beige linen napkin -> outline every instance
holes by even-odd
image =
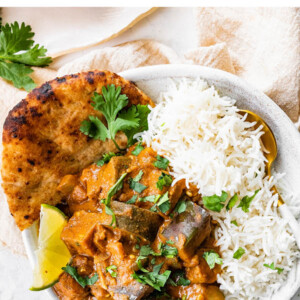
[[[263,91],[281,107],[295,123],[298,120],[300,100],[300,8],[200,8],[195,10],[196,26],[199,49],[188,55],[196,63],[204,64],[205,54],[203,47],[211,47],[207,49],[212,59],[218,55],[219,48],[218,43],[222,43],[223,50],[222,52],[223,58],[228,59],[228,66],[232,64],[235,71],[227,70],[243,78],[257,88]],[[224,54],[227,50],[229,55]]]
[[[189,51],[185,54],[185,58],[181,58],[170,48],[160,43],[150,40],[135,41],[112,47],[108,47],[93,51],[63,66],[59,70],[43,69],[36,68],[32,78],[39,84],[56,76],[97,68],[102,69],[109,69],[115,72],[119,72],[132,68],[149,65],[176,63],[193,63],[221,69],[239,75],[267,93],[274,101],[278,103],[294,122],[299,116],[299,78],[300,74],[299,57],[300,53],[299,28],[299,10],[291,8],[283,11],[286,21],[280,16],[279,9],[249,9],[240,9],[204,8],[195,10],[197,25],[199,47]],[[7,245],[14,251],[21,254],[25,253],[19,231],[16,227],[10,214],[2,191],[0,191],[0,240]],[[10,109],[25,96],[26,92],[18,90],[0,78],[0,125],[1,131],[5,117]],[[273,30],[279,34],[272,34]],[[254,30],[251,26],[253,21]]]

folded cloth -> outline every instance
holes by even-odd
[[[298,121],[300,102],[300,8],[207,8],[199,8],[195,10],[196,27],[198,43],[200,50],[189,56],[194,62],[202,64],[205,57],[205,51],[202,47],[210,47],[205,50],[212,55],[212,50],[217,54],[216,50],[212,46],[216,47],[220,43],[225,43],[229,56],[223,54],[223,58],[232,60],[226,64],[232,64],[236,74],[264,92],[280,106],[294,122]],[[216,60],[221,59],[214,55]]]

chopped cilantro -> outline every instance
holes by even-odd
[[[148,196],[139,198],[139,201],[142,202],[151,202],[156,203],[161,196],[162,195],[150,195]]]
[[[174,209],[174,212],[177,212],[179,214],[185,212],[185,211],[187,207],[186,201],[185,200],[181,200],[179,201],[178,201]]]
[[[143,149],[144,151],[144,148],[141,143],[138,143],[136,147],[135,148],[131,153],[136,156],[140,154]]]
[[[159,177],[157,182],[156,185],[159,190],[162,190],[164,186],[169,186],[171,185],[173,180],[171,175],[165,174],[167,173],[162,172],[162,173]]]
[[[260,190],[256,190],[252,196],[251,197],[247,196],[244,196],[241,201],[239,205],[237,206],[241,208],[243,208],[241,209],[245,212],[249,212],[249,208],[251,203],[255,197],[256,195],[259,191]]]
[[[229,201],[226,207],[226,209],[227,211],[234,207],[234,206],[237,202],[238,201],[238,197],[236,193]]]
[[[108,272],[112,277],[116,278],[117,276],[117,272],[113,270],[117,270],[117,266],[113,265],[109,265],[111,266],[106,267],[106,272]]]
[[[233,224],[238,227],[237,221],[235,220],[234,220],[230,222],[232,223],[230,224]]]
[[[178,286],[188,286],[191,282],[185,276],[184,271],[180,270],[172,273],[172,278],[173,284],[171,285]]]
[[[221,196],[217,196],[216,194],[211,196],[204,196],[203,199],[203,203],[206,208],[213,211],[220,212],[224,206],[224,204],[226,200],[228,195],[226,192],[222,191],[222,192]]]
[[[97,166],[103,166],[104,164],[109,162],[111,158],[115,156],[119,156],[120,154],[118,153],[111,152],[103,154],[102,159],[101,159],[96,162]]]
[[[98,279],[98,274],[96,273],[91,277],[85,276],[87,277],[83,277],[78,274],[76,268],[71,266],[72,265],[67,264],[65,268],[64,266],[62,269],[63,270],[70,275],[84,288],[88,285],[93,285]]]
[[[273,261],[270,265],[266,264],[264,264],[262,265],[273,270],[277,270],[278,275],[279,274],[282,273],[284,269],[282,268],[280,268],[276,267],[276,269]]]
[[[169,160],[158,155],[156,157],[156,161],[154,162],[154,166],[160,169],[166,170],[169,164]]]
[[[127,175],[127,173],[124,173],[110,189],[108,192],[107,197],[106,199],[101,201],[105,206],[105,213],[112,216],[112,221],[110,225],[113,226],[117,225],[116,224],[116,219],[115,215],[113,211],[110,207],[111,199],[118,191],[122,189],[123,185],[123,181],[124,179]]]
[[[108,206],[110,206],[111,199],[118,191],[122,189],[123,185],[123,181],[124,179],[127,175],[127,173],[122,174],[120,177],[117,181],[110,189],[108,192],[107,197],[105,201],[105,204]]]
[[[219,254],[212,250],[211,251],[205,252],[204,251],[203,257],[206,261],[210,269],[213,269],[215,266],[215,264],[223,265],[223,261],[222,258],[220,258]]]
[[[173,246],[168,245],[166,244],[167,245],[162,245],[160,254],[165,257],[170,258],[174,258],[177,254],[178,256],[178,249]]]
[[[235,251],[234,255],[233,253],[233,258],[236,259],[240,259],[243,255],[245,252],[245,250],[243,248],[239,247],[237,251]]]
[[[107,205],[105,205],[105,210],[106,214],[107,214],[111,216],[112,216],[112,220],[110,224],[110,226],[116,226],[116,217],[112,209]]]
[[[161,288],[164,287],[171,273],[170,269],[165,271],[165,272],[161,274],[159,273],[163,263],[162,263],[158,265],[154,265],[152,273],[148,271],[143,273],[139,272],[140,273],[134,272],[131,276],[138,281],[140,283],[149,285],[155,289],[161,292]]]
[[[170,203],[168,195],[168,192],[166,192],[160,199],[156,205],[162,213],[166,213],[170,208]]]
[[[143,171],[141,169],[138,174],[135,178],[131,178],[129,182],[129,185],[131,189],[139,193],[140,193],[148,187],[138,182],[141,180],[141,179],[143,175]]]
[[[131,199],[126,202],[128,204],[134,204],[135,203],[137,199],[137,195],[133,195]]]

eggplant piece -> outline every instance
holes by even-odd
[[[148,240],[152,242],[155,238],[160,227],[163,222],[162,217],[158,214],[142,208],[132,205],[116,201],[111,201],[111,208],[114,212],[116,217],[116,227],[123,229],[135,234],[139,235]],[[112,217],[106,214],[105,209],[103,209],[102,214],[102,224],[107,225],[111,224]]]
[[[139,300],[153,292],[153,288],[147,285],[144,285],[136,281],[132,281],[130,285],[125,285],[121,283],[114,286],[108,286],[108,288],[109,292],[113,294],[113,298],[119,300]]]
[[[175,216],[173,220],[169,223],[165,223],[161,230],[160,235],[163,240],[170,240],[174,241],[174,246],[178,249],[178,253],[181,259],[185,261],[190,259],[200,245],[204,240],[211,232],[211,219],[209,213],[203,208],[190,201],[187,201],[185,211]]]

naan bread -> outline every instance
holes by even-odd
[[[62,200],[62,194],[55,189],[64,175],[78,172],[101,157],[103,153],[116,150],[111,141],[94,140],[81,133],[79,129],[81,122],[91,115],[96,115],[103,118],[102,114],[95,111],[90,104],[92,95],[95,91],[101,93],[102,87],[111,84],[122,87],[122,92],[128,96],[130,104],[147,104],[154,106],[153,102],[141,91],[134,84],[111,72],[94,70],[96,71],[86,72],[73,75],[69,75],[52,80],[35,89],[23,100],[10,111],[4,124],[3,133],[3,158],[2,171],[3,187],[6,194],[10,210],[18,226],[22,230],[26,228],[39,218],[40,206],[43,202],[54,206]],[[118,143],[124,147],[126,143],[126,137],[122,134],[118,134],[117,139]]]

